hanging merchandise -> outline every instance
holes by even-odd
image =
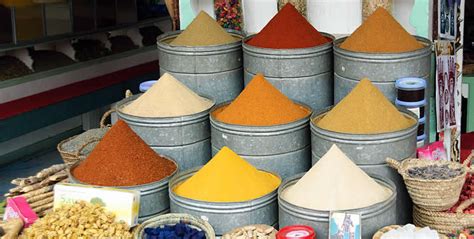
[[[214,0],[214,8],[216,17],[216,21],[224,28],[233,30],[242,31],[243,27],[243,19],[242,0]]]
[[[79,33],[77,32],[91,31],[95,29],[95,14],[93,10],[95,6],[94,5],[95,0],[74,0],[73,2],[72,0],[73,20],[73,28],[74,32]]]
[[[278,0],[278,9],[279,11],[288,3],[292,4],[301,15],[305,17],[307,16],[307,0]]]
[[[393,4],[393,0],[362,0],[362,13],[363,21],[364,21],[374,12],[380,7],[381,7],[388,11],[388,12],[392,12]]]
[[[48,4],[44,4],[44,12],[46,23],[46,32],[47,36],[59,35],[68,33],[72,32],[71,12],[70,3],[50,3]]]

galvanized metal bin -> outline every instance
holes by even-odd
[[[277,189],[262,197],[250,201],[230,203],[209,202],[199,201],[179,196],[172,190],[178,185],[182,183],[196,173],[201,168],[196,168],[185,171],[178,174],[171,179],[169,185],[170,205],[172,213],[187,213],[203,219],[209,222],[213,227],[217,236],[221,236],[227,232],[235,228],[247,225],[258,224],[263,224],[276,226],[278,222],[278,214]]]
[[[381,176],[395,183],[397,191],[397,223],[403,225],[411,221],[412,203],[407,191],[402,177],[394,170],[389,167],[385,161],[387,157],[393,158],[397,160],[402,160],[410,157],[414,157],[416,153],[416,139],[418,124],[416,123],[410,127],[401,131],[379,134],[363,135],[340,133],[327,130],[321,128],[314,122],[322,118],[331,108],[328,108],[320,112],[313,114],[310,125],[311,129],[312,163],[315,164],[330,148],[334,143],[356,164],[367,173]],[[412,118],[417,123],[417,118],[415,114],[407,110],[400,109],[406,117]]]
[[[152,118],[135,116],[124,113],[121,109],[126,105],[140,96],[139,94],[124,99],[117,103],[115,107],[118,117],[126,122],[152,149],[161,154],[167,155],[173,158],[179,166],[180,170],[184,170],[198,166],[201,166],[208,162],[211,157],[211,150],[209,116],[209,109],[199,113],[191,115],[176,117]]]
[[[162,34],[157,40],[160,70],[160,74],[169,73],[178,79],[199,94],[211,96],[218,103],[225,102],[236,98],[243,89],[242,54],[242,43],[241,41],[242,35],[239,31],[227,30],[231,35],[240,40],[229,44],[208,46],[198,46],[194,47],[188,46],[173,46],[169,44],[175,38],[183,31],[176,31]]]
[[[425,38],[420,37],[416,37],[418,41],[424,45],[423,49],[401,53],[392,53],[388,54],[378,53],[365,53],[349,51],[339,47],[345,41],[347,37],[336,40],[334,43],[334,103],[336,104],[343,98],[357,85],[361,79],[366,78],[370,79],[374,85],[378,87],[390,101],[394,102],[397,96],[395,85],[396,80],[403,77],[420,77],[429,80],[431,68],[431,41]]]
[[[292,99],[306,104],[316,111],[332,105],[333,103],[333,42],[335,38],[331,35],[326,33],[321,33],[331,41],[322,45],[314,47],[297,49],[279,49],[261,48],[246,44],[254,35],[247,37],[243,40],[244,68],[244,78],[246,86],[257,73],[263,73],[267,80],[287,96]]]
[[[277,173],[282,179],[307,171],[311,166],[310,132],[309,127],[309,121],[310,115],[299,120],[287,124],[271,126],[248,126],[228,124],[218,120],[213,116],[213,112],[229,104],[229,102],[215,106],[211,111],[210,117],[211,125],[211,136],[212,154],[215,155],[222,147],[227,146],[254,166],[261,169]],[[306,106],[309,111],[310,109]]]
[[[141,223],[155,216],[168,213],[170,209],[170,205],[168,191],[169,180],[175,175],[178,170],[179,166],[177,166],[177,170],[167,177],[158,181],[146,184],[134,186],[113,186],[114,188],[140,191],[139,221]],[[91,185],[82,182],[73,176],[72,172],[76,166],[77,167],[79,162],[68,169],[68,174],[70,182],[73,183],[87,185]],[[175,161],[165,156],[160,156],[170,159],[173,163]]]
[[[309,209],[297,206],[286,201],[282,196],[283,191],[296,183],[305,174],[301,174],[285,180],[278,190],[279,212],[279,224],[280,228],[290,225],[307,225],[313,227],[315,230],[318,238],[329,238],[329,223],[330,211],[321,211]],[[376,231],[385,226],[396,224],[396,214],[397,210],[396,199],[396,186],[391,180],[375,175],[371,175],[378,183],[390,189],[393,193],[386,201],[364,208],[349,210],[343,210],[343,212],[361,214],[361,234],[362,238],[371,238]],[[323,197],[326,195],[320,195]]]

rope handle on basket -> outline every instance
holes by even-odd
[[[400,170],[401,166],[401,162],[397,160],[391,158],[387,158],[386,161],[388,165],[394,169],[399,170]]]
[[[463,213],[463,211],[474,203],[474,198],[471,198],[463,202],[457,207],[456,212],[457,213]]]
[[[111,109],[109,110],[103,114],[102,118],[101,116],[100,124],[100,128],[104,128],[109,126],[111,125],[107,125],[106,126],[105,121],[109,116],[111,116],[112,113],[115,112],[115,109]]]
[[[472,162],[472,160],[474,157],[474,150],[472,150],[470,155],[465,159],[462,165],[468,168],[468,173],[474,173],[474,169],[468,166],[468,163]]]
[[[75,157],[79,157],[82,151],[89,145],[95,142],[98,142],[102,139],[96,138],[90,138],[89,140],[78,149],[74,155]]]

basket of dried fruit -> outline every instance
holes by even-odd
[[[222,239],[250,239],[254,238],[265,239],[275,239],[278,231],[273,227],[268,225],[261,224],[257,224],[255,225],[250,225],[237,228],[229,232],[225,233],[222,237]]]
[[[463,164],[442,160],[437,161],[421,159],[406,159],[401,162],[391,159],[387,159],[387,163],[393,168],[398,170],[398,172],[403,178],[413,203],[420,208],[431,211],[446,211],[457,203],[464,183],[466,179],[466,174],[472,171],[467,165],[473,157],[472,153]]]

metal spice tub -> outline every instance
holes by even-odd
[[[242,63],[242,33],[237,31],[227,30],[237,41],[229,44],[205,46],[173,46],[168,44],[173,40],[183,31],[176,31],[163,34],[157,38],[157,42],[159,53],[160,74],[169,73],[190,88],[199,94],[212,96],[216,103],[225,102],[236,98],[243,88]]]
[[[307,225],[313,227],[316,231],[318,238],[328,238],[329,222],[330,211],[320,211],[297,206],[286,201],[282,196],[283,191],[296,183],[305,174],[300,174],[284,181],[281,185],[278,191],[279,211],[279,224],[280,228],[290,225]],[[387,225],[391,225],[396,224],[396,214],[397,210],[396,199],[397,194],[395,185],[391,180],[374,175],[369,175],[380,184],[390,189],[393,193],[386,201],[364,208],[348,210],[339,210],[342,212],[361,214],[362,238],[371,238],[374,233],[381,228]]]
[[[312,160],[313,165],[335,144],[357,165],[367,173],[379,175],[394,182],[397,190],[397,223],[404,225],[411,221],[411,213],[412,203],[407,191],[402,177],[394,170],[387,165],[385,160],[389,157],[398,160],[402,160],[406,158],[414,157],[416,153],[416,139],[418,123],[415,123],[410,127],[400,131],[378,134],[374,134],[360,135],[334,132],[320,128],[315,122],[326,114],[332,108],[328,108],[312,115],[310,124],[311,130]],[[407,110],[399,109],[405,116],[410,118],[415,122],[417,122],[417,116],[413,113]]]
[[[282,179],[307,171],[311,166],[311,155],[310,140],[309,121],[310,115],[299,120],[286,124],[270,126],[249,126],[228,124],[218,120],[213,116],[213,112],[231,103],[229,102],[215,106],[210,112],[212,154],[215,155],[223,146],[227,146],[250,163],[257,168],[277,173]],[[310,111],[309,106],[304,106]]]
[[[347,37],[336,40],[334,43],[334,102],[337,103],[349,93],[357,84],[361,79],[366,78],[370,79],[374,85],[378,87],[387,98],[393,103],[398,95],[395,86],[395,81],[400,78],[407,77],[418,77],[423,78],[428,81],[431,69],[431,49],[432,43],[428,39],[420,37],[415,37],[424,47],[414,51],[399,53],[365,53],[349,51],[339,47]]]
[[[266,79],[287,96],[293,100],[307,104],[314,110],[320,110],[333,104],[333,42],[335,38],[331,35],[326,33],[322,33],[330,42],[314,47],[297,49],[279,49],[261,48],[246,44],[247,41],[254,37],[254,35],[247,37],[243,40],[244,68],[244,80],[246,86],[257,73],[263,73]]]
[[[262,197],[256,199],[243,202],[226,203],[220,202],[208,202],[195,200],[179,196],[174,192],[174,188],[195,174],[201,167],[196,168],[179,173],[170,180],[169,184],[170,206],[172,213],[187,213],[203,219],[209,222],[213,227],[217,236],[221,236],[237,227],[254,224],[263,224],[275,226],[278,222],[278,214],[277,191],[276,189],[272,192]]]
[[[135,190],[140,192],[140,199],[139,218],[138,216],[139,224],[149,219],[158,215],[164,214],[169,212],[170,205],[168,192],[168,188],[169,180],[175,175],[179,168],[177,165],[177,169],[169,176],[158,181],[146,184],[133,186],[109,186],[120,189]],[[72,172],[74,168],[78,166],[80,162],[68,169],[68,174],[70,182],[73,183],[87,185],[91,184],[84,183],[79,180],[75,178]],[[160,156],[170,160],[175,164],[175,161],[166,156],[160,155]]]
[[[209,118],[209,109],[196,114],[176,117],[167,117],[157,118],[133,116],[120,111],[124,106],[142,95],[138,94],[124,99],[116,104],[116,110],[118,117],[126,122],[131,128],[137,134],[157,153],[167,155],[173,158],[179,166],[180,170],[184,170],[204,165],[211,157],[211,146]]]

